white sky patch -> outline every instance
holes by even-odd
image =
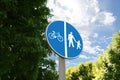
[[[98,36],[97,32],[96,34],[95,32],[93,35],[93,38],[97,38]]]
[[[81,37],[82,35],[83,43],[83,51],[93,55],[97,55],[98,53],[103,51],[103,50],[100,46],[96,45],[97,46],[92,46],[93,42],[93,39],[92,42],[89,38],[90,34],[90,33],[88,32],[87,32],[83,31]],[[97,32],[96,34],[95,32],[93,35],[94,38],[97,38],[98,36]],[[88,35],[87,33],[88,33],[89,33]]]
[[[67,60],[66,63],[66,67],[70,67],[71,65],[74,66],[78,64],[79,63],[73,62],[70,61],[72,60]]]
[[[104,36],[100,38],[98,43],[101,44],[108,44],[109,42],[112,38],[113,37],[108,37]]]
[[[70,64],[75,65],[76,65],[76,61],[75,63],[71,63],[71,62],[67,60],[66,63],[66,64],[70,65],[68,64],[72,65]]]
[[[103,22],[105,25],[111,25],[115,20],[115,18],[114,18],[112,13],[106,12],[104,12],[105,18]]]
[[[115,23],[116,18],[114,17],[112,13],[104,11],[103,11],[101,12],[100,12],[96,15],[93,17],[92,21],[94,24],[101,25],[109,26],[113,24],[114,21]]]
[[[83,51],[93,55],[97,55],[100,51],[101,52],[105,50],[103,49],[99,46],[95,45],[97,46],[92,46],[92,41],[86,40],[85,39],[84,44]]]
[[[79,58],[85,59],[89,59],[91,58],[85,55],[79,55]]]
[[[51,12],[54,16],[49,20],[65,20],[72,23],[77,24],[79,24],[79,26],[88,26],[96,23],[96,22],[100,24],[107,25],[112,25],[112,24],[115,20],[115,18],[112,13],[104,11],[101,11],[99,7],[98,0],[48,0],[48,4],[47,4],[49,8],[50,8],[52,12]]]
[[[56,59],[55,61],[58,66],[59,62],[59,61]]]

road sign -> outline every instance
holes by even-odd
[[[46,30],[46,34],[47,40],[50,46],[55,52],[56,53],[60,56],[64,58],[74,58],[78,56],[82,50],[83,46],[82,38],[81,37],[77,30],[70,24],[68,22],[62,21],[55,21],[51,23],[50,23],[47,28]]]

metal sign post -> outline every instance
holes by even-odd
[[[59,80],[66,80],[66,76],[65,75],[66,71],[65,66],[65,59],[61,57],[59,57]]]

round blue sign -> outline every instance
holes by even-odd
[[[60,56],[64,58],[74,58],[78,56],[81,52],[83,48],[83,44],[82,39],[80,35],[76,29],[70,24],[64,21],[55,21],[51,23],[50,23],[47,28],[46,31],[46,37],[48,42],[50,46],[55,52],[56,53]]]

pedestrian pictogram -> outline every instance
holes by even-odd
[[[55,21],[51,23],[48,25],[48,26],[46,30],[46,34],[47,40],[51,48],[59,55],[64,58],[73,58],[78,56],[82,50],[83,46],[82,39],[80,35],[76,29],[70,24],[64,21]]]
[[[70,46],[74,47],[74,43],[75,39],[71,31],[70,34],[68,36],[69,43],[69,47],[72,47]]]

